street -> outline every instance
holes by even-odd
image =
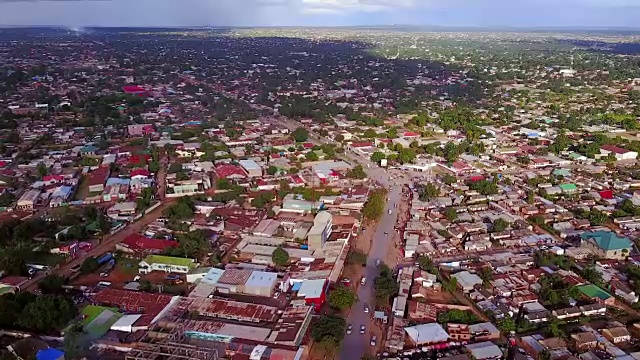
[[[377,225],[376,231],[372,240],[371,249],[368,255],[366,268],[364,272],[367,280],[365,286],[359,286],[357,292],[358,301],[352,308],[347,323],[353,326],[353,334],[346,335],[339,353],[338,358],[342,360],[359,360],[367,352],[371,338],[368,330],[373,324],[372,319],[375,306],[374,279],[379,275],[379,269],[374,265],[377,259],[385,259],[395,232],[394,227],[396,225],[397,211],[394,207],[402,198],[402,185],[405,181],[399,180],[403,183],[392,187],[388,194],[388,200],[383,215]],[[353,163],[364,163],[364,168],[370,179],[379,182],[384,188],[388,188],[390,184],[390,175],[386,169],[381,168],[376,164],[371,163],[368,159],[358,158],[351,154],[346,153],[343,155]],[[283,119],[284,124],[292,131],[301,124],[289,119]],[[320,143],[328,143],[324,140],[310,133],[310,139]],[[365,325],[366,329],[365,334],[360,334],[360,325]],[[363,312],[366,304],[370,309],[369,313]],[[360,279],[352,279],[357,283]],[[392,214],[388,214],[389,210],[392,210]],[[378,343],[384,339],[377,339]]]

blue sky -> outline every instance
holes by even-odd
[[[403,24],[484,27],[625,27],[640,28],[640,0],[0,0],[0,25],[61,25],[74,27],[81,26],[309,26],[375,25]]]

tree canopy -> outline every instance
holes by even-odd
[[[305,129],[301,127],[297,127],[291,134],[292,139],[297,142],[303,142],[307,141],[309,136],[309,132]]]
[[[281,247],[278,247],[273,251],[272,256],[272,262],[278,266],[285,266],[289,264],[289,256],[288,252]]]
[[[348,288],[344,286],[339,286],[329,292],[328,302],[331,307],[340,310],[344,310],[352,307],[357,300],[355,293]]]

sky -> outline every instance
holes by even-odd
[[[526,28],[538,27],[629,28],[640,28],[640,0],[0,0],[0,26],[32,25],[58,25],[71,27],[92,26],[127,26],[150,27],[201,26],[315,26],[400,25],[423,25],[469,27],[503,27]]]

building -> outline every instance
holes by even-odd
[[[32,189],[25,192],[18,200],[15,207],[19,210],[27,211],[31,211],[35,208],[37,201],[41,194],[40,190]]]
[[[108,167],[101,167],[89,173],[87,182],[89,186],[89,192],[91,193],[100,192],[104,191],[105,187],[105,182],[107,181],[110,172]]]
[[[404,328],[404,329],[412,345],[416,347],[419,346],[437,344],[447,342],[449,338],[448,334],[440,324],[436,323],[428,323]]]
[[[298,297],[303,298],[307,305],[313,306],[316,310],[320,309],[326,300],[327,293],[328,289],[328,281],[325,279],[316,279],[312,280],[304,280],[297,291]]]
[[[455,278],[457,281],[457,286],[465,292],[469,292],[473,290],[477,285],[481,285],[484,281],[477,275],[471,273],[467,271],[463,271],[452,275],[452,278]]]
[[[213,276],[217,271],[212,270],[205,276],[201,282],[211,286],[210,292],[216,290],[221,293],[228,294],[240,294],[256,296],[272,296],[278,283],[277,273],[245,269],[230,268],[225,270],[218,276]],[[201,293],[205,288],[203,288],[197,293]]]
[[[595,302],[604,304],[609,305],[613,305],[615,302],[615,298],[608,293],[597,286],[592,284],[587,284],[585,285],[581,285],[577,287],[584,296]]]
[[[476,341],[474,342],[482,341],[495,340],[500,338],[500,331],[490,322],[483,322],[485,323],[473,324],[475,325],[457,324],[451,323],[447,324],[447,331],[451,340],[460,341]]]
[[[495,343],[488,341],[483,342],[465,345],[465,349],[469,352],[473,359],[479,360],[490,359],[499,359],[503,357],[503,352]]]
[[[600,147],[600,153],[604,156],[608,156],[612,153],[618,161],[623,160],[632,160],[637,158],[638,154],[637,152],[632,151],[612,145],[604,145]]]
[[[135,124],[131,125],[128,125],[127,131],[130,136],[141,136],[148,135],[154,132],[154,130],[153,125],[149,124]]]
[[[307,237],[307,243],[310,249],[316,250],[317,249],[321,249],[329,238],[332,232],[332,216],[329,212],[325,211],[320,211],[314,219],[314,223],[313,227],[309,231]]]
[[[262,170],[261,166],[254,161],[252,160],[239,160],[239,165],[245,170],[249,177],[262,177]]]
[[[318,207],[316,202],[304,200],[302,198],[300,195],[292,194],[287,194],[283,200],[282,211],[299,213],[304,214],[312,211]]]
[[[175,241],[149,238],[138,234],[131,234],[125,238],[122,242],[116,244],[116,250],[131,254],[160,254],[164,252],[168,249],[177,247],[180,245]]]
[[[631,339],[631,335],[625,326],[615,326],[602,330],[602,335],[607,339],[615,344],[628,341]]]
[[[194,259],[155,255],[149,255],[139,263],[139,272],[143,274],[147,274],[153,271],[161,271],[173,273],[187,273],[198,265]]]
[[[608,231],[598,231],[596,232],[589,232],[581,234],[581,246],[589,249],[594,252],[594,254],[602,258],[613,259],[624,259],[630,252],[632,244],[629,239],[622,237],[618,237],[615,233]]]

